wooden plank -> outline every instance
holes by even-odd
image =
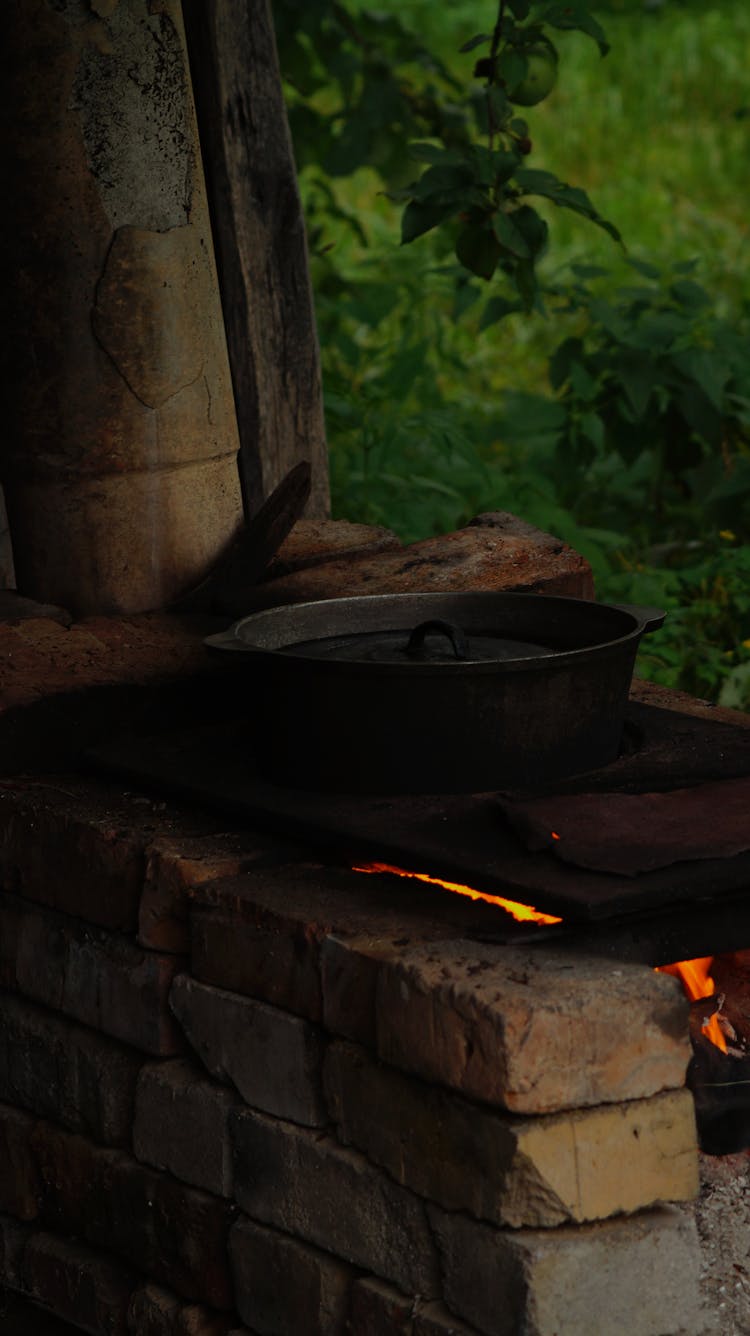
[[[323,518],[330,513],[327,455],[323,415],[319,354],[309,273],[305,230],[283,97],[270,9],[267,0],[210,0],[183,0],[184,14],[241,441],[240,463],[246,518],[251,517],[291,468],[301,460],[309,460],[313,474],[306,515]]]

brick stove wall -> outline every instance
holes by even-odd
[[[93,1336],[389,1336],[621,1336],[662,1336],[700,1331],[696,1287],[699,1263],[693,1222],[674,1206],[697,1191],[697,1155],[691,1098],[682,1087],[689,1053],[686,1008],[676,981],[638,966],[522,948],[480,946],[465,935],[498,912],[423,887],[317,865],[265,835],[238,832],[133,794],[59,777],[0,785],[0,1281]]]

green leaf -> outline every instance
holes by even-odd
[[[659,269],[650,263],[630,257],[627,263],[643,276],[657,281],[661,275]]]
[[[560,181],[551,173],[543,170],[530,168],[520,168],[515,174],[515,180],[524,193],[542,196],[548,198],[554,203],[586,217],[611,235],[615,241],[621,242],[620,233],[614,225],[601,217],[584,191],[577,187],[572,187]]]
[[[504,250],[521,259],[527,259],[531,257],[532,252],[522,233],[516,226],[511,216],[499,210],[492,217],[492,226],[495,236]]]
[[[574,361],[570,365],[569,378],[571,386],[577,397],[585,403],[592,403],[597,397],[599,393],[599,383],[589,372],[582,362]]]
[[[479,324],[480,332],[497,323],[508,315],[522,310],[522,304],[518,301],[499,296],[493,296],[485,305]]]
[[[579,424],[579,429],[582,435],[598,450],[604,446],[605,440],[605,431],[603,422],[597,413],[593,412],[582,414]]]
[[[582,359],[584,350],[582,339],[575,337],[568,337],[557,348],[550,359],[548,369],[548,378],[553,389],[559,390],[569,378],[571,366]]]
[[[466,53],[470,52],[479,46],[487,42],[491,41],[491,34],[479,33],[469,39],[462,45],[458,49],[460,53]]]
[[[412,197],[421,202],[428,203],[435,196],[441,197],[473,184],[476,179],[476,169],[467,161],[434,165],[429,167],[412,187]]]
[[[599,265],[583,263],[573,263],[570,267],[573,274],[577,277],[586,280],[606,276],[609,271],[605,268]]]
[[[641,354],[633,350],[623,349],[618,365],[618,376],[636,421],[641,420],[645,414],[655,382],[653,358]]]
[[[433,164],[444,163],[457,164],[462,160],[460,155],[446,150],[443,146],[421,141],[415,141],[408,144],[408,153],[412,159]]]
[[[699,385],[711,403],[720,412],[724,410],[724,392],[729,375],[728,368],[707,348],[691,347],[672,357],[673,363],[685,376]]]
[[[538,258],[546,248],[549,228],[546,222],[531,206],[523,205],[512,213],[512,219],[517,229],[525,240],[534,259]]]
[[[590,36],[596,43],[603,57],[609,50],[609,44],[603,29],[590,12],[587,3],[554,3],[539,15],[539,21],[561,30],[579,30]]]
[[[526,59],[518,52],[507,46],[501,53],[497,62],[497,71],[500,79],[511,96],[516,87],[525,79],[528,68]]]
[[[494,234],[487,227],[468,226],[459,233],[456,243],[455,250],[458,259],[467,269],[485,279],[491,278],[496,268],[501,252],[501,247]]]
[[[463,202],[457,197],[451,200],[445,199],[441,202],[423,203],[414,200],[408,204],[402,216],[401,229],[401,244],[407,244],[434,228],[447,218],[461,211]]]

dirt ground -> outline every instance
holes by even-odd
[[[706,1312],[705,1336],[750,1336],[750,1151],[722,1157],[701,1156],[701,1191],[699,1199],[688,1209],[694,1212],[702,1248],[701,1286]]]

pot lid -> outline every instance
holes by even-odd
[[[499,662],[553,656],[557,651],[550,646],[511,638],[500,634],[483,633],[467,635],[460,624],[441,619],[429,619],[408,630],[401,629],[352,632],[301,641],[284,646],[282,652],[288,655],[326,660],[400,664]]]

